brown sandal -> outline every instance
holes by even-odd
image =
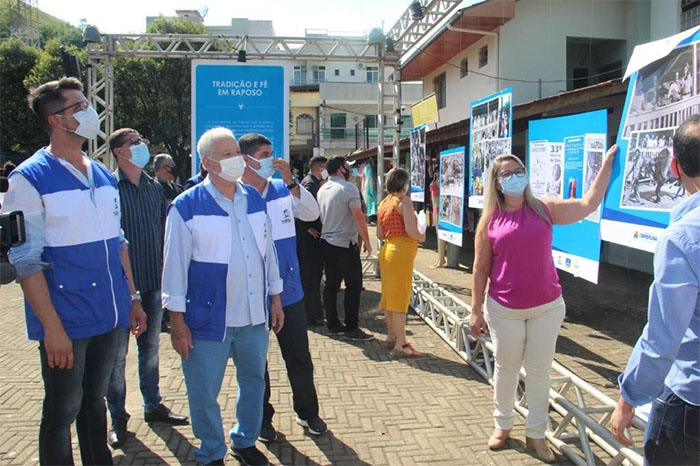
[[[399,357],[417,358],[423,356],[423,353],[417,351],[413,348],[411,344],[408,342],[400,346],[395,346],[392,352],[392,354]]]

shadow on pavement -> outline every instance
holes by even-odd
[[[167,461],[157,454],[150,450],[140,439],[130,432],[121,449],[113,450],[113,459],[115,465],[140,464],[167,464]],[[187,460],[185,457],[180,460]],[[120,451],[123,455],[118,455]]]
[[[194,462],[194,446],[190,439],[189,439],[172,426],[165,424],[152,424],[151,429],[156,435],[162,439],[175,458],[176,457],[182,462],[190,461]]]
[[[323,453],[328,460],[330,464],[336,465],[341,464],[364,466],[370,466],[370,464],[360,459],[355,450],[343,442],[342,440],[335,436],[333,432],[329,430],[325,434],[318,436],[310,437],[316,445]]]
[[[320,464],[302,453],[291,443],[289,442],[284,434],[278,432],[278,437],[276,441],[265,444],[269,453],[268,460],[272,460],[272,455],[278,460],[280,464],[300,465],[319,466]]]

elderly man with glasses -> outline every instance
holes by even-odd
[[[121,222],[129,247],[129,254],[137,293],[132,298],[140,301],[148,319],[146,332],[138,339],[138,369],[145,419],[147,423],[160,422],[177,425],[188,424],[188,417],[172,413],[162,402],[159,386],[159,340],[163,310],[161,306],[161,274],[163,263],[163,238],[166,204],[161,185],[142,170],[150,160],[148,142],[135,129],[123,128],[112,133],[108,142],[110,151],[115,158],[118,168],[115,173],[121,201]],[[107,400],[112,420],[112,428],[108,435],[108,441],[113,448],[119,448],[125,441],[127,420],[131,417],[125,408],[126,392],[125,365],[129,342],[128,332],[120,330],[116,347],[116,356],[107,395]]]

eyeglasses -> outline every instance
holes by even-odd
[[[149,140],[140,136],[138,136],[138,137],[130,139],[124,142],[130,144],[130,146],[137,145],[141,143],[147,145],[151,144]]]
[[[498,173],[498,177],[501,179],[506,180],[510,180],[515,174],[515,176],[520,178],[526,176],[526,172],[524,169],[520,168],[512,171],[502,171]]]
[[[89,105],[89,101],[80,101],[73,104],[69,105],[54,112],[53,111],[53,115],[57,115],[62,113],[72,108],[77,108],[78,110],[76,111],[83,111],[87,109]]]

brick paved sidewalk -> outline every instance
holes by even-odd
[[[281,435],[280,440],[263,449],[273,463],[288,465],[323,464],[353,465],[372,464],[408,465],[430,463],[449,465],[495,464],[539,464],[538,460],[524,449],[524,427],[521,419],[516,422],[514,438],[502,452],[490,452],[484,446],[492,428],[492,389],[471,370],[416,315],[409,315],[408,328],[416,348],[431,354],[422,359],[408,360],[393,358],[384,347],[384,318],[376,310],[379,300],[379,281],[367,280],[363,294],[361,325],[378,337],[374,342],[358,343],[331,337],[323,330],[309,332],[322,417],[328,422],[330,432],[317,438],[308,437],[294,422],[290,390],[277,342],[272,337],[269,359],[273,391],[273,402],[277,412],[273,422]],[[0,337],[0,464],[33,464],[37,462],[37,437],[43,391],[36,344],[26,340],[21,289],[14,284],[0,289],[3,319]],[[152,429],[144,423],[138,386],[135,345],[132,340],[127,363],[128,407],[132,417],[127,428],[135,433],[114,456],[116,464],[192,464],[194,439],[190,426],[178,427],[156,426]],[[176,412],[189,413],[179,358],[172,349],[168,336],[163,333],[161,341],[161,390],[165,403]],[[236,396],[235,369],[229,367],[219,398],[227,431],[234,420]],[[79,464],[78,440],[74,437],[74,456]],[[229,456],[226,463],[234,465],[238,462]]]

